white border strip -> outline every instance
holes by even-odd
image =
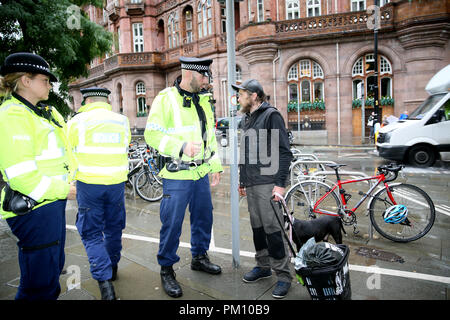
[[[450,277],[438,276],[420,273],[403,271],[399,270],[382,268],[375,266],[369,266],[349,265],[349,269],[354,271],[375,274],[381,274],[391,276],[401,277],[415,279],[437,282],[446,284],[450,284]],[[159,243],[159,239],[151,237],[128,234],[122,234],[122,238],[134,240],[144,241],[154,243]],[[209,251],[214,252],[226,254],[232,254],[232,250],[213,246],[210,245]],[[248,257],[252,258],[256,255],[254,252],[244,251],[240,251],[240,256]],[[180,247],[189,248],[191,247],[189,243],[181,242],[179,244]],[[72,230],[77,230],[76,226],[70,225],[66,225],[66,228]]]

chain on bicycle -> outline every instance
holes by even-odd
[[[344,214],[340,214],[341,219],[344,225],[348,226],[356,224],[357,220],[355,213],[352,211],[347,209]]]

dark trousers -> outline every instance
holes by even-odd
[[[253,238],[256,252],[255,257],[257,266],[263,268],[272,268],[275,272],[279,280],[285,282],[290,282],[292,278],[289,267],[290,259],[287,241],[284,238],[282,233],[284,232],[281,228],[275,215],[276,213],[281,222],[283,219],[283,213],[278,203],[274,205],[276,212],[273,211],[270,201],[274,184],[266,184],[264,185],[257,185],[246,188],[248,205],[248,209],[250,214],[250,221],[253,233]]]
[[[112,275],[112,267],[117,265],[121,257],[122,241],[121,243],[122,231],[125,227],[125,222],[126,218],[124,193],[125,183],[121,183],[112,185],[102,185],[88,184],[78,181],[77,184],[77,190],[78,212],[76,221],[76,225],[86,250],[90,265],[90,270],[93,278],[98,281],[102,281],[109,280]]]
[[[13,217],[6,220],[13,233],[18,239],[18,245],[19,251],[18,256],[21,275],[18,291],[15,298],[18,300],[57,300],[61,290],[59,281],[59,277],[63,269],[65,261],[64,249],[66,232],[65,225],[65,214],[66,200],[59,200],[38,208],[25,215]]]
[[[160,217],[162,224],[160,232],[160,241],[159,250],[157,256],[158,263],[162,266],[170,266],[179,261],[180,257],[176,254],[179,244],[179,238],[181,234],[184,217],[187,206],[189,205],[191,230],[191,250],[192,256],[203,255],[209,248],[213,219],[212,213],[213,209],[210,190],[208,175],[198,180],[181,180],[163,179],[163,197],[160,207]]]

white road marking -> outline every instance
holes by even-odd
[[[437,282],[446,284],[450,284],[450,277],[438,276],[420,273],[403,271],[399,270],[381,268],[376,266],[365,266],[353,265],[349,264],[349,269],[355,271],[375,274],[382,274],[390,276],[402,277],[407,278],[423,280]],[[123,233],[122,238],[149,242],[159,244],[159,239],[151,237],[128,234]],[[208,251],[232,255],[232,250],[224,248],[210,246],[210,250]],[[255,256],[255,252],[244,251],[240,251],[240,255],[245,257],[249,257],[251,258]],[[181,242],[179,244],[180,247],[189,248],[191,247],[189,243]],[[77,230],[76,226],[70,225],[66,225],[66,228],[70,230]]]

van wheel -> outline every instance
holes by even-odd
[[[424,145],[418,145],[420,146],[415,146],[410,150],[409,155],[409,162],[413,165],[419,167],[428,167],[432,166],[435,162],[436,160],[436,156],[433,149],[431,147]]]

